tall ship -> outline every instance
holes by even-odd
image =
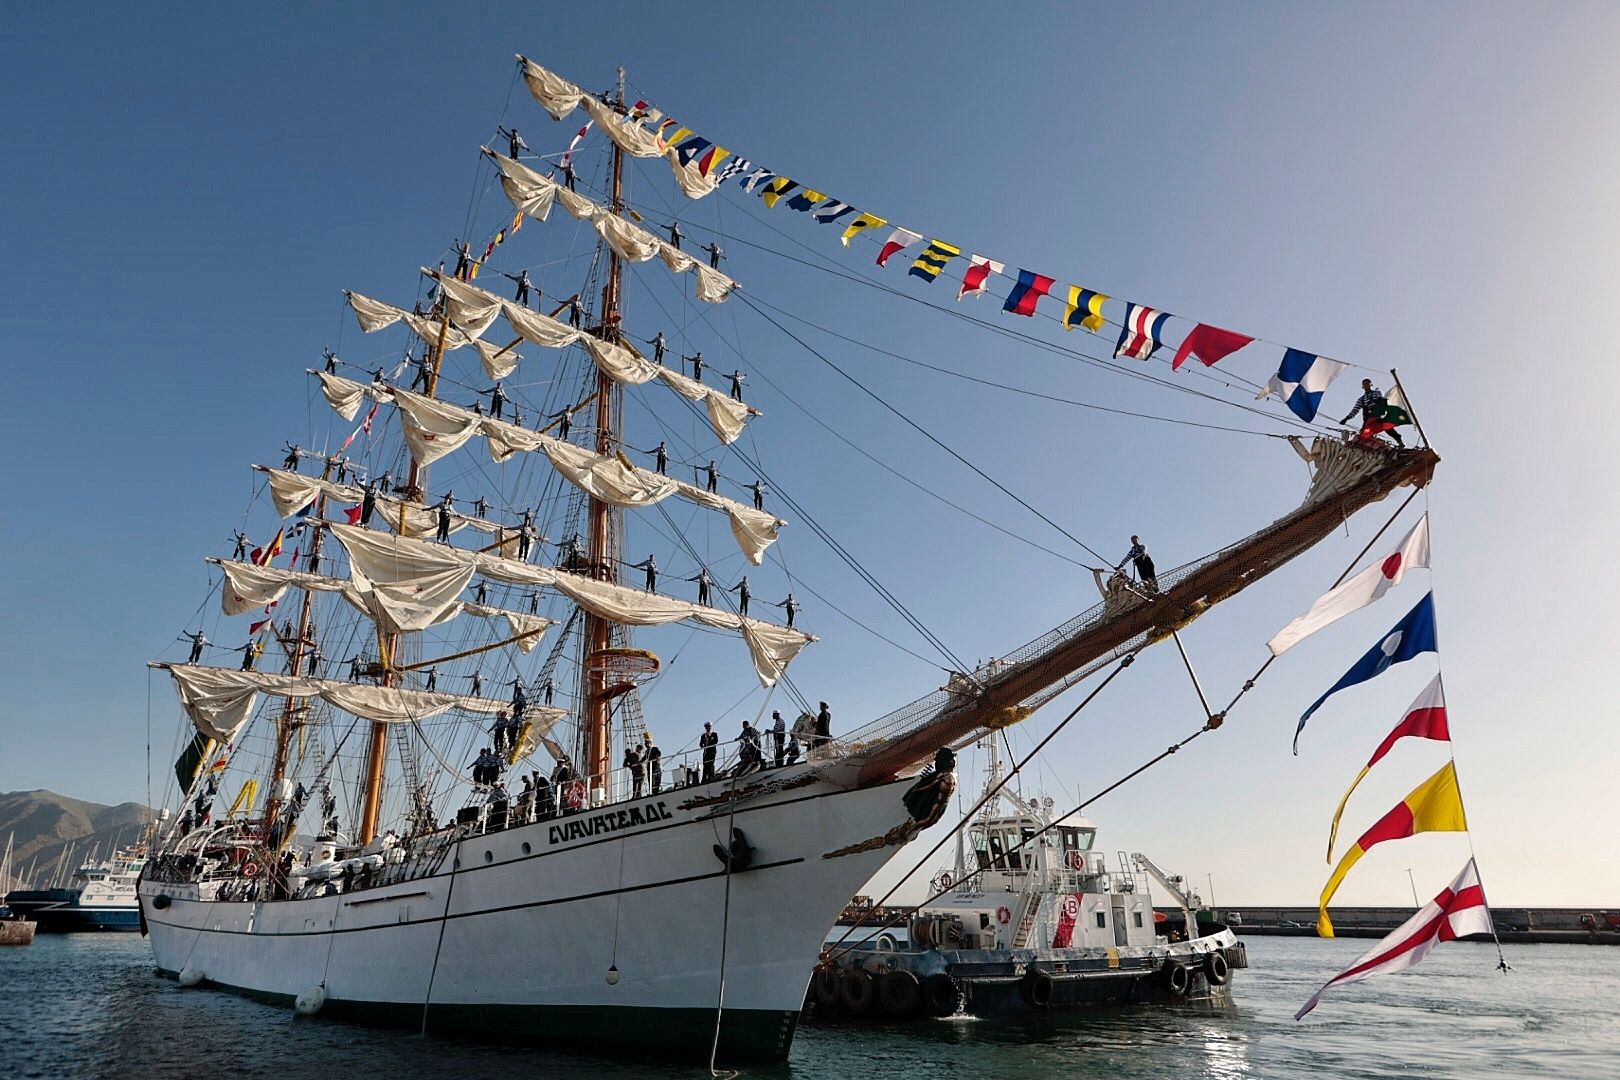
[[[386,281],[344,294],[363,335],[311,368],[312,389],[343,421],[328,440],[315,433],[254,465],[258,487],[232,544],[211,556],[214,623],[184,630],[176,655],[153,661],[172,681],[183,717],[172,797],[139,883],[140,917],[160,971],[185,985],[237,990],[313,1013],[498,1039],[603,1046],[662,1057],[785,1058],[832,924],[852,894],[948,810],[954,785],[953,752],[1017,723],[1096,672],[1128,660],[1332,534],[1347,517],[1400,486],[1427,484],[1436,455],[1309,427],[1294,445],[1315,471],[1302,503],[1254,532],[1152,578],[1105,575],[1101,602],[988,664],[964,664],[914,621],[946,658],[943,684],[886,715],[836,730],[827,705],[795,685],[789,666],[812,643],[775,544],[793,517],[903,615],[905,606],[841,544],[831,524],[768,472],[769,420],[752,401],[765,372],[705,369],[728,345],[704,306],[745,298],[716,234],[700,247],[625,194],[636,160],[668,165],[680,197],[696,199],[751,177],[816,217],[855,229],[846,205],[784,179],[765,181],[618,84],[596,94],[521,56],[517,75],[551,116],[588,119],[566,151],[538,153],[506,122],[478,154],[483,171],[466,238],[410,268],[417,295],[388,301]],[[683,679],[704,708],[655,713],[664,683]],[[737,677],[753,687],[736,713]],[[696,298],[664,303],[672,284]]]

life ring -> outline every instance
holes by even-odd
[[[1212,987],[1218,987],[1226,985],[1230,978],[1230,966],[1223,952],[1218,949],[1207,954],[1204,961],[1204,970],[1207,981]]]
[[[892,971],[882,976],[877,985],[879,1004],[885,1013],[898,1017],[910,1017],[918,1011],[922,1001],[922,986],[916,975],[909,971]]]
[[[878,935],[874,943],[876,951],[886,953],[892,953],[896,951],[898,947],[898,940],[890,932],[883,932]]]
[[[832,1007],[839,1003],[839,972],[837,968],[827,967],[816,970],[813,979],[813,991],[817,1004],[824,1007]]]
[[[924,979],[921,986],[923,1006],[929,1014],[938,1017],[945,1017],[953,1015],[961,1010],[965,1003],[965,993],[959,983],[949,975],[944,973],[936,973]]]
[[[242,872],[243,876],[250,878],[258,877],[259,869],[257,863],[250,860],[243,865]]]
[[[1004,926],[1010,924],[1011,920],[1011,913],[1010,908],[1004,905],[997,908],[996,919],[999,924]]]
[[[1045,1009],[1050,1006],[1053,994],[1054,981],[1049,972],[1031,968],[1026,974],[1021,984],[1022,997],[1027,1005],[1036,1009]]]
[[[844,1007],[854,1014],[863,1014],[869,1011],[873,1003],[875,995],[875,984],[872,977],[861,971],[846,970],[841,973],[839,980],[839,994]]]
[[[1171,994],[1177,996],[1185,995],[1188,991],[1191,981],[1191,973],[1188,967],[1176,961],[1168,961],[1163,970],[1165,985]]]
[[[1083,870],[1085,867],[1084,855],[1078,851],[1070,851],[1066,853],[1065,860],[1067,867],[1073,870]]]

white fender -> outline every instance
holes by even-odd
[[[305,990],[296,997],[294,1005],[296,1014],[302,1016],[313,1016],[320,1012],[326,1002],[326,992],[323,986],[318,985]]]
[[[188,966],[179,973],[178,982],[180,986],[189,988],[198,986],[204,981],[205,977],[202,971],[192,966]]]

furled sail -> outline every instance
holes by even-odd
[[[311,591],[342,592],[349,588],[349,582],[312,573],[221,559],[209,559],[221,567],[225,577],[225,584],[221,592],[222,612],[229,617],[262,608],[279,601],[289,588],[296,587]]]
[[[345,289],[345,294],[363,332],[369,333],[386,328],[396,322],[404,321],[416,336],[428,344],[437,346],[441,335],[441,324],[433,320]],[[451,350],[462,348],[470,342],[475,335],[469,336],[455,327],[443,327],[444,349]]]
[[[368,615],[376,615],[351,581],[302,571],[210,558],[210,562],[220,566],[227,582],[222,592],[222,612],[228,616],[243,614],[279,601],[289,588],[340,593],[357,609]],[[543,616],[469,602],[459,602],[444,609],[435,624],[463,614],[491,620],[505,620],[514,643],[522,653],[529,653],[540,643],[546,631],[555,621]]]
[[[656,378],[687,399],[703,404],[713,429],[721,440],[729,445],[739,437],[749,416],[758,413],[747,405],[730,397],[726,394],[664,366],[651,363],[631,349],[589,336],[583,336],[582,341],[599,369],[615,381],[638,386]]]
[[[352,421],[357,414],[364,398],[368,396],[379,402],[392,400],[392,395],[385,385],[377,383],[363,383],[323,371],[314,371],[322,384],[322,391],[329,405],[347,421]]]
[[[418,465],[426,466],[459,448],[479,431],[481,418],[467,410],[395,387],[394,396],[400,414],[405,438]]]
[[[443,293],[451,321],[473,340],[479,338],[501,312],[503,301],[491,294],[457,278],[422,268],[422,272],[438,281]]]
[[[491,715],[511,708],[509,701],[261,672],[176,664],[168,667],[182,705],[199,732],[222,743],[230,742],[253,712],[259,692],[300,699],[320,698],[353,715],[383,723],[401,723],[430,718],[453,709],[469,713]],[[528,706],[526,716],[532,720],[555,723],[567,710],[540,706]]]
[[[637,157],[663,157],[668,161],[679,187],[688,198],[697,199],[710,193],[719,185],[715,172],[700,170],[695,160],[684,161],[676,148],[666,146],[656,133],[641,126],[630,118],[621,118],[615,109],[568,81],[520,54],[518,57],[525,82],[537,102],[556,120],[561,120],[581,105],[603,131],[627,153]]]
[[[711,303],[723,302],[739,284],[723,273],[683,254],[655,235],[579,194],[559,185],[513,159],[483,148],[501,171],[503,189],[516,209],[541,219],[552,201],[559,201],[575,219],[588,221],[617,254],[631,262],[644,262],[658,256],[673,273],[693,272],[696,279],[695,293],[698,299]],[[382,326],[410,314],[362,297],[368,309],[360,324],[364,327],[399,311]],[[677,176],[686,171],[678,167]]]
[[[644,127],[628,117],[621,117],[613,107],[589,95],[583,95],[579,103],[591,117],[599,129],[629,155],[641,158],[653,158],[663,156],[664,149],[656,133]]]
[[[398,632],[420,631],[458,612],[459,598],[471,580],[475,567],[464,555],[449,547],[400,538],[358,527],[336,524],[329,526],[349,554],[350,578],[358,595],[383,627]]]
[[[755,670],[763,685],[771,687],[797,653],[814,638],[798,630],[626,586],[591,579],[552,568],[490,554],[403,538],[345,525],[329,525],[350,554],[351,577],[359,593],[399,607],[411,621],[427,625],[455,603],[475,571],[488,579],[514,584],[553,588],[597,616],[626,625],[659,625],[686,619],[741,634],[750,651]]]
[[[580,88],[523,56],[518,54],[524,80],[535,99],[556,120],[562,120],[579,105],[585,94]]]
[[[483,368],[487,376],[492,379],[503,379],[512,373],[522,358],[513,346],[497,346],[491,343],[480,340],[473,343],[479,354]]]
[[[501,181],[503,188],[514,207],[524,214],[541,221],[546,221],[560,186],[556,182],[515,160],[483,147],[484,153],[494,160],[501,173]]]
[[[268,474],[273,503],[281,517],[289,517],[309,507],[322,494],[341,502],[361,503],[365,492],[356,485],[342,484],[316,477],[264,466],[254,466]],[[377,494],[375,498],[378,513],[391,528],[403,535],[420,538],[432,535],[437,531],[438,507]],[[451,511],[449,532],[454,533],[468,527],[490,534],[500,534],[503,530],[497,523]],[[380,400],[392,400],[392,392],[376,383],[367,389]]]
[[[504,309],[508,324],[522,339],[546,348],[562,348],[585,336],[582,332],[560,321],[538,312],[532,311],[509,302]]]

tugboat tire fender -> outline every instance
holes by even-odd
[[[910,971],[896,970],[884,974],[878,982],[877,988],[879,1004],[885,1013],[899,1017],[911,1017],[919,1011],[922,1001],[922,986],[916,975]]]
[[[1045,1009],[1051,1006],[1053,994],[1054,980],[1051,974],[1042,970],[1032,969],[1026,973],[1021,985],[1022,995],[1029,1008]]]
[[[1165,985],[1171,994],[1178,996],[1184,995],[1188,992],[1191,982],[1191,973],[1189,968],[1178,961],[1170,960],[1163,969]]]
[[[826,1007],[836,1006],[839,1002],[839,969],[827,967],[816,970],[813,979],[813,991],[817,1004]]]
[[[923,1005],[929,1014],[938,1017],[950,1016],[958,1012],[965,1003],[965,994],[960,984],[950,974],[934,973],[923,980],[921,987]]]
[[[171,903],[171,899],[166,893],[159,893],[152,898],[152,907],[157,910],[163,910],[168,908]]]
[[[1230,966],[1223,952],[1216,950],[1206,955],[1204,962],[1204,970],[1207,981],[1212,987],[1218,987],[1226,985],[1230,978]]]
[[[851,1013],[863,1014],[871,1010],[875,995],[875,984],[873,978],[864,972],[853,970],[846,970],[841,973],[839,980],[839,992],[842,1003]]]

